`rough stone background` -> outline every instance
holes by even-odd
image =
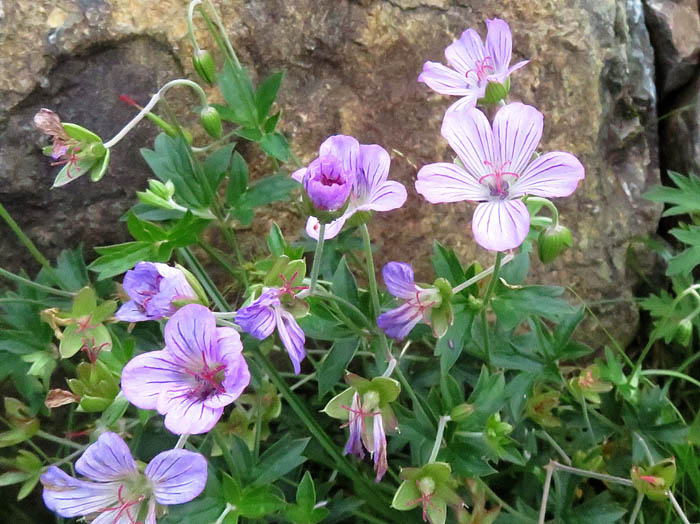
[[[532,62],[514,75],[511,99],[535,105],[546,115],[542,150],[569,150],[581,158],[588,174],[573,198],[558,202],[564,223],[572,228],[577,245],[551,267],[536,266],[536,277],[571,286],[588,301],[632,297],[635,277],[624,261],[630,238],[656,231],[661,210],[640,198],[642,193],[660,180],[657,85],[665,112],[698,100],[699,15],[697,2],[690,0],[603,0],[525,0],[511,3],[494,0],[222,0],[217,3],[241,58],[257,77],[282,68],[287,71],[279,104],[284,111],[282,128],[304,162],[313,158],[320,142],[331,133],[353,134],[363,143],[380,143],[393,154],[392,177],[408,185],[409,199],[404,209],[375,218],[370,228],[380,248],[380,263],[390,259],[414,262],[419,278],[429,279],[428,257],[433,236],[458,250],[465,260],[475,257],[490,264],[490,256],[477,248],[471,237],[471,204],[428,205],[412,190],[416,171],[423,164],[451,158],[451,152],[439,133],[442,114],[451,101],[415,81],[425,60],[443,60],[442,50],[468,26],[485,35],[484,19],[497,16],[509,21],[514,34],[514,60],[529,58]],[[186,0],[0,0],[0,200],[44,251],[53,256],[64,246],[110,244],[128,239],[124,227],[115,221],[133,201],[133,192],[143,187],[150,173],[136,151],[156,134],[145,124],[117,146],[107,176],[97,185],[83,178],[64,189],[49,191],[53,176],[39,150],[47,142],[30,124],[37,108],[50,106],[66,120],[80,123],[109,138],[133,113],[116,98],[124,92],[143,102],[164,81],[184,74],[192,76],[185,20]],[[670,155],[689,166],[698,166],[698,108],[677,112],[662,125],[661,159]],[[638,310],[631,303],[597,307],[606,325],[625,342],[635,331]],[[0,225],[0,266],[35,269],[9,231]],[[287,234],[301,235],[302,220],[288,212],[276,217]],[[684,144],[683,156],[669,149],[675,143]]]

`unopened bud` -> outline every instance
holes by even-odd
[[[193,58],[193,66],[198,75],[206,82],[210,84],[214,84],[216,77],[216,69],[214,60],[210,52],[206,50],[199,49],[195,51]]]
[[[548,227],[541,232],[538,238],[538,256],[543,263],[548,263],[554,260],[573,244],[572,237],[570,230],[564,226],[558,225]]]
[[[510,89],[510,78],[506,78],[506,80],[502,83],[492,81],[488,83],[485,92],[484,97],[478,100],[478,104],[488,105],[492,105],[497,103],[502,100],[507,96]]]
[[[690,343],[692,338],[693,328],[692,322],[689,318],[685,318],[679,322],[675,336],[675,340],[682,346],[687,347]]]
[[[200,123],[207,133],[214,138],[220,138],[222,135],[222,125],[221,118],[217,110],[211,106],[204,107],[200,113]]]
[[[452,421],[459,422],[465,420],[473,414],[475,410],[474,404],[463,403],[454,407],[450,412],[450,416]]]
[[[167,201],[174,195],[175,190],[173,182],[168,179],[166,183],[153,179],[148,180],[149,188],[149,192],[160,198],[161,198]]]

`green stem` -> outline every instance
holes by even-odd
[[[34,282],[28,279],[15,274],[1,268],[0,269],[0,276],[34,288],[45,292],[51,294],[64,297],[72,298],[76,296],[76,293],[57,289]]]
[[[446,415],[439,418],[435,441],[429,458],[427,463],[433,463],[436,459],[440,449],[443,437],[444,431],[446,425],[451,419],[450,415]]]
[[[369,282],[370,292],[374,311],[375,319],[380,313],[380,305],[375,269],[371,247],[371,241],[367,225],[363,224],[361,228],[362,235],[366,260],[367,272]]]
[[[437,422],[437,418],[430,407],[426,404],[424,405],[421,398],[417,396],[412,387],[404,375],[399,366],[396,366],[395,371],[396,375],[403,388],[409,395],[412,401],[414,409],[419,409],[424,417],[433,424]]]
[[[86,448],[83,446],[70,440],[59,437],[47,432],[42,430],[38,430],[35,435],[38,437],[73,448],[82,450]]]
[[[647,376],[667,376],[684,380],[700,388],[700,381],[697,380],[683,373],[672,370],[648,369],[640,371],[640,375]]]
[[[581,469],[563,465],[555,461],[551,461],[550,464],[554,468],[561,471],[580,476],[597,479],[602,481],[614,483],[630,487],[633,487],[633,482],[629,479],[624,478]]]
[[[260,454],[260,447],[262,428],[262,392],[260,389],[257,393],[257,404],[255,428],[254,441],[254,456],[257,460]]]
[[[633,509],[631,513],[630,520],[629,518],[628,524],[635,524],[643,502],[644,498],[644,494],[641,492],[639,492]]]
[[[486,291],[483,302],[483,308],[481,314],[482,325],[484,341],[485,360],[488,368],[491,369],[491,358],[487,312],[489,305],[489,303],[499,278],[499,274],[502,262],[504,256],[502,252],[497,252],[497,253],[494,265],[493,274]]]
[[[218,309],[221,311],[230,311],[231,307],[223,296],[216,287],[200,263],[189,248],[179,248],[178,252],[182,259],[202,285],[205,290]]]
[[[548,209],[552,215],[552,221],[554,226],[558,226],[559,215],[558,211],[555,205],[549,200],[541,197],[527,196],[527,202],[535,202],[540,204]]]
[[[456,294],[472,285],[481,280],[495,271],[495,264],[471,278],[460,284],[453,289],[453,293]],[[514,257],[514,255],[508,255],[503,258],[501,263],[501,267],[511,261]]]
[[[234,276],[238,278],[238,273],[232,265],[227,261],[222,253],[216,248],[207,242],[200,239],[198,242],[198,244],[211,258],[215,260],[225,269]]]
[[[197,5],[201,4],[201,0],[192,0],[188,7],[187,21],[188,35],[192,43],[195,53],[197,53],[200,48],[196,40],[194,32],[194,25],[193,20],[194,10]]]
[[[174,449],[183,449],[189,437],[189,434],[181,434],[178,440]]]
[[[538,520],[538,524],[543,524],[545,523],[547,504],[550,488],[554,468],[551,462],[545,467],[546,471],[546,475],[545,482],[543,488],[543,492]]]
[[[309,290],[309,294],[313,294],[316,284],[318,278],[323,251],[323,247],[325,239],[325,230],[326,224],[321,221],[320,226],[318,239],[314,255],[311,272],[311,280]]]
[[[683,523],[686,524],[690,524],[690,523],[687,517],[671,491],[667,491],[666,494],[671,502],[674,509]]]
[[[558,444],[549,434],[549,433],[544,430],[541,430],[536,433],[545,438],[548,442],[568,465],[571,466],[572,463],[571,460],[561,447]]]
[[[229,39],[218,12],[211,2],[210,0],[206,0],[207,8],[211,10],[215,23],[219,31],[218,39],[216,34],[213,35],[221,47],[221,39],[223,39],[223,45],[222,50],[226,53],[237,68],[241,68],[241,64]],[[211,22],[206,12],[202,8],[200,11],[207,21],[211,32]]]
[[[47,258],[43,256],[43,255],[32,241],[14,220],[4,206],[0,203],[0,216],[7,224],[27,250],[28,250],[39,264],[45,268],[51,269],[51,265]]]

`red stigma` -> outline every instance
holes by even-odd
[[[484,164],[492,169],[492,172],[479,178],[478,182],[481,183],[489,177],[493,177],[496,186],[489,186],[495,189],[498,195],[505,196],[508,186],[502,187],[503,177],[507,175],[512,176],[517,179],[520,175],[514,172],[506,171],[503,169],[512,162],[510,161],[503,162],[499,167],[495,167],[490,161],[484,161]]]
[[[141,503],[146,497],[142,495],[132,501],[124,500],[123,495],[123,491],[124,485],[120,485],[118,492],[118,497],[119,505],[105,508],[98,510],[99,513],[103,513],[109,511],[114,511],[119,510],[114,519],[113,524],[116,524],[121,518],[124,511],[131,524],[143,524],[135,519],[129,511],[133,506]]]
[[[123,94],[122,94],[117,98],[123,102],[124,102],[129,105],[135,107],[140,110],[142,109],[142,106],[141,106],[135,102],[132,98],[127,95]]]
[[[420,484],[418,480],[416,480],[416,485],[421,493],[421,497],[408,502],[407,505],[411,505],[420,502],[422,505],[422,517],[423,521],[427,521],[427,507],[428,505],[438,511],[442,511],[431,501],[433,494],[427,494],[423,493],[420,489]]]
[[[283,274],[280,274],[280,278],[283,282],[283,286],[278,289],[278,299],[287,294],[289,294],[293,298],[295,298],[295,292],[301,290],[308,289],[308,286],[291,286],[298,275],[298,271],[296,271],[291,278],[292,279],[287,280]]]
[[[226,389],[222,386],[221,381],[217,376],[222,371],[226,369],[225,365],[221,364],[212,369],[207,362],[205,351],[202,352],[203,369],[197,372],[189,370],[185,370],[188,374],[192,376],[197,380],[198,384],[191,392],[194,397],[200,394],[204,397],[209,397],[214,390],[220,393],[225,393]]]
[[[495,70],[494,66],[489,63],[493,60],[489,55],[480,60],[475,60],[475,67],[467,71],[465,76],[468,77],[471,73],[475,74],[477,78],[477,82],[480,83],[490,74]]]

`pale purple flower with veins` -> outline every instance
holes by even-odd
[[[302,182],[305,190],[314,206],[317,210],[328,211],[336,211],[343,207],[347,200],[352,188],[354,177],[354,173],[347,170],[341,160],[332,155],[319,156],[307,166]]]
[[[300,374],[300,363],[305,357],[305,335],[292,313],[285,308],[280,299],[285,295],[290,295],[294,301],[295,291],[306,288],[302,286],[291,286],[296,275],[288,281],[285,281],[284,287],[267,289],[251,304],[238,310],[235,317],[235,321],[243,331],[260,340],[267,338],[277,329],[280,338],[292,362],[295,374]]]
[[[242,345],[236,329],[225,327],[217,327],[214,314],[205,307],[197,304],[189,304],[177,311],[167,323],[164,330],[165,349],[137,355],[123,368],[121,384],[123,393],[130,402],[141,409],[156,410],[165,417],[164,423],[166,428],[176,434],[200,434],[211,430],[223,414],[224,407],[237,399],[250,381],[248,366],[242,354]]]
[[[179,300],[187,300],[196,301],[198,297],[192,286],[188,283],[184,273],[180,270],[161,263],[139,262],[134,269],[126,272],[123,282],[123,287],[125,291],[132,300],[127,302],[116,312],[115,317],[119,320],[127,322],[135,322],[153,320],[171,316],[177,309],[173,302]]]
[[[496,115],[492,126],[482,112],[474,108],[445,114],[441,132],[458,156],[463,166],[450,163],[437,163],[424,166],[417,174],[416,190],[431,203],[454,202],[466,200],[481,202],[476,209],[471,223],[476,243],[489,250],[502,251],[519,247],[529,232],[530,216],[522,197],[529,195],[544,197],[562,197],[571,195],[584,175],[584,168],[576,157],[567,152],[548,152],[532,160],[542,135],[543,115],[533,107],[519,103],[512,103],[500,109]]]
[[[382,314],[377,318],[377,325],[385,331],[387,335],[398,340],[403,340],[420,321],[430,324],[430,312],[433,307],[439,307],[443,301],[439,292],[436,288],[421,288],[414,283],[414,272],[409,264],[398,262],[388,262],[381,271],[388,291],[393,295],[406,301],[400,306]]]
[[[363,406],[359,392],[354,392],[351,407],[343,406],[349,413],[348,423],[340,427],[349,427],[349,437],[343,454],[352,454],[363,460],[364,456],[363,446],[372,454],[376,476],[376,482],[380,481],[388,468],[387,455],[387,443],[383,417],[381,412],[376,405]],[[371,431],[367,426],[367,418],[371,419],[372,426]]]
[[[463,97],[449,108],[448,112],[476,106],[478,99],[484,97],[489,81],[503,84],[512,72],[526,65],[530,60],[521,61],[510,67],[512,55],[512,36],[510,28],[505,21],[496,18],[487,21],[487,36],[485,45],[475,29],[467,29],[459,39],[445,49],[445,56],[451,68],[436,62],[426,61],[418,81],[423,82],[436,92],[443,94]]]
[[[330,239],[338,235],[346,221],[356,213],[362,211],[388,211],[402,207],[407,197],[406,188],[399,182],[387,180],[390,166],[390,157],[386,150],[378,145],[361,145],[354,137],[342,135],[334,135],[325,140],[319,149],[319,159],[329,155],[335,157],[343,166],[346,171],[354,176],[347,209],[340,217],[326,225],[324,239]],[[320,227],[318,219],[311,217],[307,221],[306,230],[308,235],[314,239],[318,239]],[[302,183],[310,167],[300,169],[293,173],[291,177]]]
[[[68,518],[84,516],[93,524],[156,524],[157,505],[172,505],[186,503],[198,496],[204,489],[207,479],[207,461],[201,454],[181,449],[172,449],[159,454],[140,472],[126,443],[116,433],[106,432],[101,435],[96,442],[89,446],[75,464],[76,472],[90,480],[81,480],[70,476],[56,466],[51,466],[40,478],[44,488],[43,499],[46,506],[60,516]],[[138,520],[140,516],[146,520]]]

